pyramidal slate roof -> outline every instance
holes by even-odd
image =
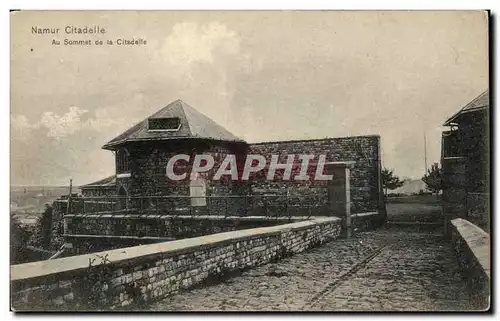
[[[245,142],[237,137],[208,117],[198,111],[181,100],[176,100],[160,110],[124,132],[104,145],[103,148],[113,150],[119,145],[127,142],[140,141],[145,141],[168,140],[189,138],[208,139],[226,141]],[[175,131],[160,131],[148,130],[148,120],[157,118],[180,118],[180,128]]]
[[[115,187],[116,185],[116,175],[111,175],[113,176],[110,176],[95,182],[80,186],[79,188],[82,189],[88,189],[98,187]]]
[[[448,126],[454,122],[457,118],[459,116],[465,113],[479,110],[488,109],[490,105],[489,96],[489,90],[487,90],[475,98],[470,102],[467,104],[451,117],[447,120],[445,121],[444,126]]]

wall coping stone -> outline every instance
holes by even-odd
[[[459,234],[461,238],[465,241],[467,245],[477,260],[488,277],[491,279],[490,266],[490,238],[489,234],[484,231],[480,228],[468,221],[461,218],[458,218],[451,221],[451,222],[455,229]]]
[[[116,235],[102,235],[82,234],[64,234],[61,236],[71,238],[95,238],[124,239],[132,240],[161,241],[169,241],[176,240],[173,238],[165,237],[143,236],[138,236]]]
[[[252,143],[248,143],[249,146],[253,146],[269,144],[284,143],[292,143],[309,142],[326,141],[337,140],[357,138],[379,138],[380,140],[380,135],[376,134],[369,134],[367,135],[348,136],[336,137],[331,137],[315,139],[303,139],[274,141],[256,142]]]
[[[376,215],[379,215],[379,212],[377,211],[373,211],[375,212],[367,212],[363,213],[351,214],[351,217],[355,218],[358,217],[364,217]]]
[[[213,234],[204,236],[160,243],[136,246],[101,252],[50,260],[40,261],[16,265],[11,265],[10,270],[11,282],[21,280],[31,279],[43,276],[58,274],[68,272],[75,272],[89,268],[89,261],[96,258],[96,254],[102,256],[107,255],[107,259],[112,264],[126,261],[135,260],[158,255],[165,256],[177,254],[198,247],[208,247],[220,243],[249,239],[256,236],[260,236],[280,234],[284,232],[303,229],[319,224],[327,224],[341,221],[341,218],[335,217],[318,217],[314,219],[269,227],[263,227]]]

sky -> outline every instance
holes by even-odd
[[[181,99],[246,141],[254,142],[377,134],[381,136],[382,163],[401,177],[420,178],[424,173],[424,132],[427,140],[427,164],[440,161],[442,123],[488,87],[488,23],[486,14],[478,11],[399,12],[353,11],[176,11],[155,11],[31,12],[11,13],[11,73],[10,140],[11,185],[67,185],[72,177],[74,184],[85,184],[111,175],[115,172],[112,152],[101,149],[104,144],[135,124],[176,99]],[[71,35],[64,32],[65,26],[98,26],[107,30],[104,35]],[[144,40],[146,45],[122,46],[116,44],[117,39]],[[60,28],[59,34],[33,34],[31,28]],[[91,46],[63,45],[64,40],[92,40]],[[102,40],[104,45],[95,45],[94,40]],[[52,44],[53,40],[61,41],[60,45]]]

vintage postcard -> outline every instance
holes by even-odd
[[[363,312],[386,311],[488,311],[490,307],[490,169],[489,11],[23,11],[10,13],[10,146],[10,301],[11,311],[286,311]]]

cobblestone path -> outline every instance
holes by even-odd
[[[196,289],[167,298],[149,307],[149,310],[190,311],[422,311],[471,310],[466,290],[459,273],[455,258],[452,253],[450,244],[443,240],[441,236],[428,233],[399,232],[391,230],[379,230],[377,231],[360,233],[349,239],[340,239],[308,251],[283,260],[278,263],[261,266],[212,286]]]

